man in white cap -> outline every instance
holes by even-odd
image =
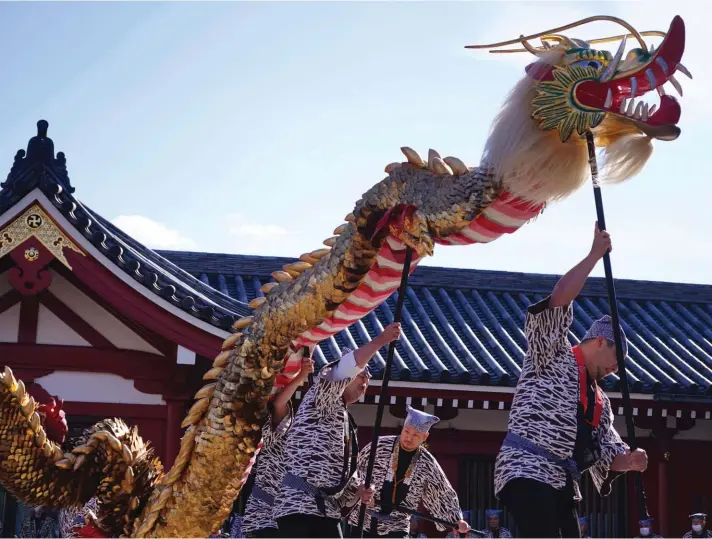
[[[463,518],[457,494],[434,457],[423,445],[429,435],[430,428],[439,421],[438,417],[419,411],[407,405],[407,416],[399,436],[382,436],[378,441],[370,489],[365,489],[362,483],[356,488],[350,484],[350,499],[344,498],[344,506],[353,505],[348,521],[354,526],[358,525],[360,502],[368,505],[364,525],[364,537],[406,537],[409,532],[411,513],[397,510],[399,506],[417,512],[421,501],[428,515],[458,524],[458,530],[464,534],[471,528]],[[370,442],[358,453],[358,478],[362,482],[365,477],[371,448]],[[439,524],[435,524],[441,532],[447,528]],[[361,530],[354,530],[360,535]]]
[[[588,471],[600,494],[604,497],[610,493],[612,480],[622,472],[643,471],[647,468],[647,455],[641,448],[631,452],[613,427],[613,415],[608,397],[596,384],[618,369],[612,322],[608,315],[595,321],[580,343],[573,347],[568,339],[573,318],[573,302],[581,291],[587,278],[600,259],[612,248],[610,236],[596,225],[591,253],[559,280],[550,296],[529,307],[524,327],[528,346],[509,416],[507,433],[495,465],[495,492],[513,516],[521,537],[580,537],[575,502],[581,499],[579,484],[581,473]],[[621,328],[624,357],[627,352],[625,336]]]
[[[298,538],[332,538],[341,536],[341,504],[339,500],[350,478],[356,471],[358,448],[355,422],[346,409],[365,394],[371,376],[367,364],[378,350],[400,337],[400,324],[392,323],[378,336],[354,352],[346,351],[339,360],[321,369],[312,386],[303,398],[289,432],[284,453],[285,474],[274,501],[273,512],[281,537]]]
[[[701,513],[694,513],[689,515],[692,529],[685,534],[682,538],[708,538],[712,537],[712,531],[707,529],[706,522],[707,514],[699,512]]]

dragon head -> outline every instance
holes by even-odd
[[[597,146],[608,149],[611,181],[622,181],[640,171],[652,152],[651,140],[674,140],[680,135],[679,122],[681,109],[677,100],[662,88],[668,81],[682,96],[682,87],[674,75],[678,72],[690,77],[689,71],[681,64],[685,43],[685,26],[681,16],[674,17],[668,32],[652,31],[640,32],[624,21],[615,17],[595,16],[562,27],[504,42],[486,45],[474,45],[467,48],[490,48],[492,53],[526,52],[537,57],[526,68],[526,75],[507,100],[488,142],[489,158],[513,176],[512,168],[518,169],[522,194],[542,202],[568,195],[581,185],[581,172],[585,172],[584,138],[588,131],[594,135]],[[595,21],[615,22],[627,29],[627,34],[584,41],[567,37],[559,32]],[[647,46],[643,36],[656,36],[664,38],[657,50]],[[555,174],[544,165],[547,159],[576,170],[560,170]],[[596,44],[619,41],[616,53],[597,49]],[[659,93],[659,104],[650,105],[641,98],[653,92]],[[529,160],[531,173],[525,172],[522,180],[523,156]],[[626,53],[626,46],[631,37],[638,41],[637,46]],[[524,46],[519,49],[500,49],[515,42]],[[541,47],[530,44],[534,38],[541,38]],[[562,179],[548,181],[543,173],[536,174],[539,169],[552,178]],[[538,197],[533,194],[538,188],[544,196]]]

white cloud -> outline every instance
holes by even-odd
[[[230,234],[238,236],[254,237],[259,238],[267,238],[287,235],[287,230],[279,225],[273,224],[265,224],[248,221],[245,217],[240,214],[231,214],[227,216],[228,229]]]
[[[112,223],[134,239],[153,249],[163,249],[192,250],[197,248],[196,242],[190,238],[181,234],[179,231],[169,228],[162,223],[153,220],[147,217],[139,215],[121,215],[114,219]]]

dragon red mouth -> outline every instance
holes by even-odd
[[[676,98],[666,95],[663,85],[669,81],[682,96],[682,90],[674,75],[678,70],[690,77],[688,70],[679,64],[684,53],[685,41],[685,26],[681,17],[676,16],[673,20],[666,36],[660,46],[643,66],[632,72],[622,74],[607,82],[589,80],[579,83],[574,90],[575,98],[581,106],[627,118],[633,121],[644,132],[652,137],[664,140],[672,140],[681,134],[676,124],[680,121],[681,108]],[[660,104],[657,110],[640,101],[636,105],[635,98],[642,96],[656,89],[660,95]]]

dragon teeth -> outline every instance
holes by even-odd
[[[626,116],[630,116],[633,114],[634,108],[634,101],[632,98],[628,105],[626,112]]]
[[[637,80],[634,76],[631,80],[631,97],[635,97],[636,94],[638,89],[638,82]]]
[[[634,118],[637,119],[641,119],[642,117],[642,113],[644,104],[641,100],[636,107],[634,114]]]
[[[627,101],[624,97],[623,100],[621,102],[619,109],[619,113],[621,114],[625,114],[626,108],[626,103]]]
[[[649,117],[649,108],[647,104],[646,103],[643,107],[642,111],[642,115],[641,119],[644,121],[647,121]]]
[[[673,86],[682,98],[683,94],[683,91],[681,86],[679,82],[675,77],[671,75],[668,80]]]
[[[667,94],[666,93],[663,87],[661,86],[660,85],[657,89],[659,96],[663,96]]]
[[[677,69],[679,71],[691,79],[693,78],[689,70],[683,65],[679,63],[678,62]]]
[[[663,58],[661,57],[657,57],[655,61],[656,61],[661,68],[665,74],[666,75],[669,73],[667,64]]]
[[[652,116],[657,109],[657,104],[656,106],[655,104],[651,106],[649,110],[649,115]]]
[[[611,89],[609,87],[608,91],[604,106],[604,108],[610,108],[612,104],[613,98],[613,94]]]
[[[656,80],[652,70],[650,68],[645,71],[646,78],[647,77],[650,84],[651,88],[655,88],[656,84]]]

